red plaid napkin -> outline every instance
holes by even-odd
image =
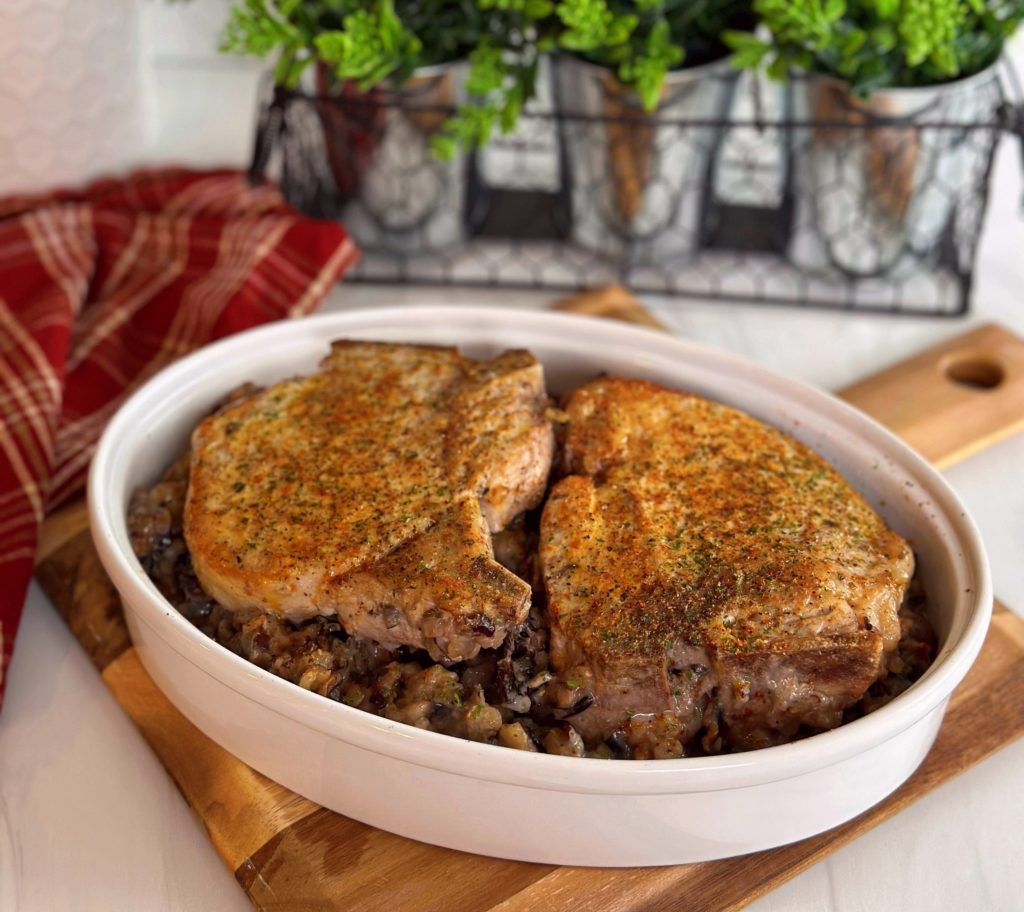
[[[92,454],[104,425],[127,395],[166,364],[210,341],[264,322],[311,312],[358,254],[340,225],[306,219],[287,207],[273,187],[252,188],[238,172],[203,173],[163,171],[137,174],[125,181],[99,183],[82,192],[0,201],[0,699],[33,563],[38,527],[45,513],[81,491]]]

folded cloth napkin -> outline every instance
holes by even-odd
[[[306,219],[287,207],[274,187],[250,187],[239,172],[198,173],[178,170],[139,173],[123,181],[103,181],[82,191],[0,201],[0,704],[16,631],[32,570],[38,527],[46,513],[82,491],[90,458],[105,424],[128,394],[168,363],[210,341],[261,323],[312,312],[358,254],[340,225]]]

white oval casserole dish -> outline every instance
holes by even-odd
[[[842,823],[883,799],[915,771],[937,734],[950,693],[973,663],[987,631],[992,599],[988,566],[978,531],[952,490],[919,456],[871,419],[831,396],[752,364],[657,333],[601,320],[540,312],[455,307],[385,309],[334,314],[260,328],[222,341],[178,362],[149,381],[118,411],[101,440],[90,474],[89,501],[93,534],[102,562],[121,595],[131,635],[145,668],[172,702],[208,736],[258,770],[300,794],[350,817],[419,840],[485,855],[568,865],[631,866],[695,862],[761,850],[801,839]],[[847,726],[788,745],[718,757],[622,762],[535,754],[461,740],[388,721],[306,691],[252,665],[205,637],[162,598],[132,553],[124,519],[132,489],[154,481],[187,443],[191,429],[221,396],[244,381],[269,382],[314,370],[332,340],[341,337],[457,345],[470,355],[487,356],[509,347],[529,348],[545,365],[549,388],[559,393],[602,372],[644,378],[729,403],[798,437],[828,459],[914,547],[942,648],[921,681],[884,708]]]

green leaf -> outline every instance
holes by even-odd
[[[733,51],[732,60],[733,67],[755,69],[760,67],[771,48],[769,44],[751,33],[736,31],[727,31],[722,34],[723,42]]]
[[[897,19],[900,9],[900,0],[876,0],[876,5],[878,16],[884,20],[893,21]]]
[[[867,40],[867,33],[859,28],[853,28],[841,39],[840,50],[841,55],[848,58],[854,57],[864,46]]]
[[[438,158],[443,161],[451,160],[454,156],[458,147],[458,143],[454,136],[447,133],[442,133],[438,132],[430,137],[430,145],[432,153]]]
[[[521,93],[515,90],[511,90],[506,97],[505,102],[501,109],[500,116],[500,126],[503,133],[508,134],[515,128],[521,116],[524,106],[524,101]]]
[[[786,79],[790,65],[790,60],[783,56],[779,56],[772,60],[767,69],[767,73],[770,78],[778,81],[782,81]]]
[[[471,66],[467,82],[467,88],[471,94],[484,96],[496,91],[502,87],[508,72],[505,65],[501,48],[485,44],[478,47],[470,54]]]
[[[896,47],[897,37],[895,30],[889,26],[881,25],[871,30],[870,34],[871,44],[874,49],[879,52],[887,52]]]
[[[639,24],[639,20],[636,16],[629,14],[616,17],[610,22],[608,30],[607,43],[611,45],[616,45],[623,44],[629,40],[631,36],[637,29]]]
[[[834,23],[843,17],[846,11],[846,0],[826,0],[825,6],[823,10],[823,18],[830,23]]]
[[[552,0],[526,0],[523,9],[523,14],[527,19],[535,21],[544,19],[550,17],[554,12],[555,7]]]

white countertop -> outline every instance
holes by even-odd
[[[118,707],[44,595],[34,584],[29,594],[0,723],[0,910],[173,910],[177,912],[248,909],[248,903],[161,766]],[[754,904],[752,910],[853,911],[1024,910],[1024,741],[1012,745]],[[1018,213],[1021,185],[1018,147],[1004,142],[997,167],[992,204],[978,270],[978,287],[971,316],[963,321],[858,316],[777,308],[662,301],[651,305],[671,327],[684,337],[734,352],[824,387],[836,388],[978,321],[997,320],[1024,334],[1024,223]],[[1024,472],[1024,435],[1018,435],[945,473],[980,524],[989,549],[997,595],[1018,612],[1024,610]],[[329,307],[460,301],[538,307],[550,302],[549,294],[378,288],[350,285],[337,288]]]

